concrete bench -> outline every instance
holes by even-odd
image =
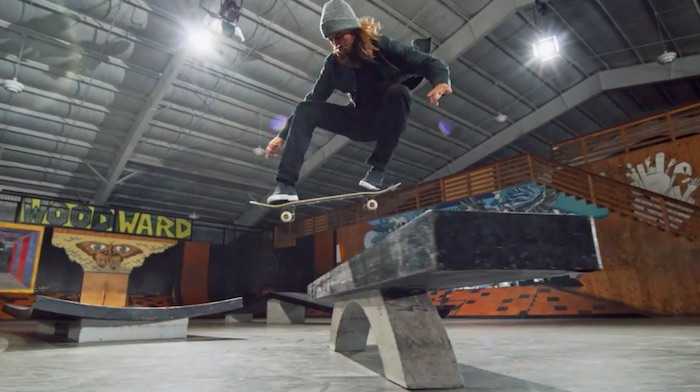
[[[331,312],[334,306],[331,302],[320,300],[315,300],[305,293],[291,292],[272,292],[267,294],[267,305],[266,320],[267,324],[296,324],[305,322],[307,308],[319,310],[325,312]]]
[[[186,338],[189,319],[194,317],[226,313],[242,307],[242,298],[236,298],[220,301],[194,305],[163,307],[111,307],[86,304],[43,296],[37,296],[36,301],[29,307],[5,304],[3,310],[19,319],[40,321],[39,332],[58,336],[78,343],[135,340],[149,340]]]
[[[307,289],[313,299],[334,302],[331,330],[331,350],[346,353],[364,351],[371,326],[387,379],[407,389],[458,388],[464,385],[448,335],[427,293],[431,289],[473,286],[503,282],[566,275],[572,272],[596,271],[602,268],[595,236],[594,222],[587,217],[537,214],[429,211],[388,236],[381,242],[337,267],[310,284]]]

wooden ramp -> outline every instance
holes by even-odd
[[[189,319],[193,317],[229,313],[242,307],[242,298],[236,298],[215,302],[194,305],[163,307],[114,307],[86,304],[43,296],[37,296],[36,301],[30,306],[4,304],[4,311],[20,319],[39,321],[38,333],[52,335],[80,343],[107,342],[143,340],[182,339],[187,337]]]
[[[4,304],[4,311],[18,318],[25,319],[47,319],[51,320],[88,319],[129,321],[162,321],[196,317],[230,312],[242,308],[242,298],[236,298],[201,304],[182,306],[160,307],[112,307],[86,304],[43,296],[37,296],[36,301],[29,307],[8,304]]]

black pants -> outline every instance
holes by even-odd
[[[287,138],[278,171],[277,181],[293,185],[297,182],[301,167],[315,128],[320,127],[334,133],[342,135],[356,141],[376,141],[374,152],[367,160],[368,164],[380,169],[384,169],[398,143],[399,137],[406,127],[411,103],[411,92],[406,86],[399,84],[393,84],[387,88],[376,106],[359,109],[351,106],[342,106],[324,102],[302,102],[297,106]]]

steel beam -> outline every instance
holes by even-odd
[[[700,55],[681,58],[670,64],[662,65],[655,62],[603,71],[590,77],[563,93],[532,113],[482,143],[461,157],[443,167],[426,178],[428,181],[449,175],[464,169],[511,143],[523,136],[601,93],[612,90],[691,77],[700,75]]]
[[[448,63],[452,62],[464,53],[483,37],[488,34],[501,24],[501,22],[515,13],[518,9],[529,5],[534,4],[534,0],[493,0],[489,5],[484,8],[437,48],[433,53],[433,55]]]
[[[182,67],[185,64],[186,56],[185,48],[178,51],[171,59],[161,77],[158,81],[155,87],[147,99],[143,109],[137,116],[134,123],[116,156],[114,166],[110,169],[108,177],[108,182],[103,184],[97,192],[94,203],[98,205],[105,204],[117,184],[130,157],[142,136],[148,129],[160,102],[170,89],[173,82],[177,77]]]

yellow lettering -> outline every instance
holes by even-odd
[[[176,239],[185,239],[191,236],[192,229],[192,225],[191,221],[185,219],[177,218],[176,221]]]
[[[118,211],[119,218],[118,223],[118,231],[122,233],[133,234],[135,233],[137,223],[139,220],[139,213],[128,213],[124,211]]]
[[[67,211],[67,216],[66,223],[62,226],[70,228],[74,227],[73,223],[71,219],[71,215],[72,209],[76,207],[78,205],[71,203],[65,203],[65,207]]]
[[[44,205],[41,199],[33,198],[23,198],[22,207],[20,210],[19,222],[24,223],[47,225],[48,223],[48,209],[46,205]]]
[[[137,230],[137,235],[144,235],[153,236],[153,230],[151,218],[151,214],[141,213]]]
[[[175,221],[174,223],[173,220],[163,216],[157,216],[156,232],[156,236],[161,237],[174,238],[175,236],[173,232],[172,233],[172,229],[175,225]]]

